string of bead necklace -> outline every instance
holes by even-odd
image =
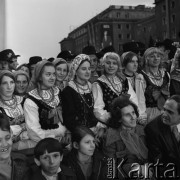
[[[77,81],[74,80],[74,82],[76,86],[78,93],[82,99],[85,104],[90,108],[92,108],[94,105],[94,100],[91,89],[90,88],[88,82],[84,85],[87,85],[87,89],[84,89],[79,86],[78,85]],[[90,106],[86,101],[86,100],[83,96],[83,94],[82,96],[79,90],[79,88],[83,90],[84,91],[89,90],[91,96],[92,102],[92,103]]]
[[[15,109],[17,106],[17,99],[15,95],[13,95],[12,98],[12,104],[7,103],[6,101],[10,102],[9,101],[11,100],[5,100],[1,98],[2,99],[0,99],[2,103],[10,108]]]

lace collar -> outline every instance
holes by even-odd
[[[58,96],[60,91],[58,87],[56,86],[51,89],[46,90],[42,90],[42,92],[41,97],[39,94],[37,88],[32,90],[32,91],[29,92],[29,96],[30,95],[35,98],[39,100],[41,100],[47,104],[52,107],[56,107],[59,103],[60,101]]]
[[[12,109],[13,108],[14,109],[19,105],[22,103],[23,99],[23,97],[21,96],[16,95],[10,100],[2,102],[4,101],[0,100],[0,107],[2,107],[4,109]]]
[[[109,86],[111,86],[111,83],[115,84],[115,85],[121,84],[121,80],[117,76],[113,76],[112,78],[109,78],[107,79],[107,77],[105,75],[103,75],[97,79],[109,85]],[[108,80],[109,79],[109,81]],[[111,81],[109,82],[109,81]],[[110,82],[111,82],[111,83]]]
[[[112,78],[109,78],[104,75],[103,75],[99,78],[97,79],[100,80],[100,81],[105,83],[109,86],[107,87],[110,87],[112,91],[116,93],[117,95],[121,94],[122,90],[122,83],[120,79],[116,76],[110,77]]]

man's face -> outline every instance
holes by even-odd
[[[162,113],[162,117],[163,123],[168,125],[171,126],[176,125],[180,123],[180,114],[179,114],[177,109],[178,107],[178,105],[176,101],[171,99],[172,100],[167,100],[165,103],[163,112]]]
[[[55,175],[57,173],[58,169],[60,166],[60,164],[63,158],[63,155],[60,154],[60,152],[56,152],[48,153],[46,150],[45,154],[41,155],[39,160],[35,159],[36,164],[41,167],[41,168],[44,172],[46,175],[51,176]]]
[[[34,74],[34,70],[36,66],[36,64],[33,64],[30,66],[31,76]]]
[[[165,50],[167,49],[163,46],[161,46],[159,47],[160,51],[161,51],[165,54],[164,55],[162,59],[162,61],[166,61],[165,62],[169,59],[168,57],[170,50]]]
[[[14,70],[16,70],[17,66],[19,65],[17,61],[17,58],[13,58],[11,63],[9,63],[9,69]]]
[[[0,70],[8,70],[9,68],[9,63],[6,61],[0,61]]]
[[[91,72],[95,72],[97,68],[98,63],[98,59],[97,59],[96,55],[89,55],[91,64]]]

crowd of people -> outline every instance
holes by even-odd
[[[156,179],[177,179],[180,174],[180,72],[180,49],[174,46],[171,41],[165,40],[152,47],[143,50],[135,51],[129,47],[121,55],[116,52],[112,46],[107,47],[97,53],[93,46],[88,46],[83,49],[81,54],[73,55],[68,51],[62,51],[54,58],[44,59],[39,56],[29,57],[29,63],[18,66],[18,56],[10,49],[6,49],[0,52],[0,180],[76,180],[139,179],[143,178]]]

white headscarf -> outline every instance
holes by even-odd
[[[88,55],[82,54],[78,54],[80,55],[76,56],[71,64],[69,72],[67,79],[69,81],[74,80],[76,72],[79,67],[81,63],[81,62],[86,60],[89,61],[90,64],[90,57]]]

